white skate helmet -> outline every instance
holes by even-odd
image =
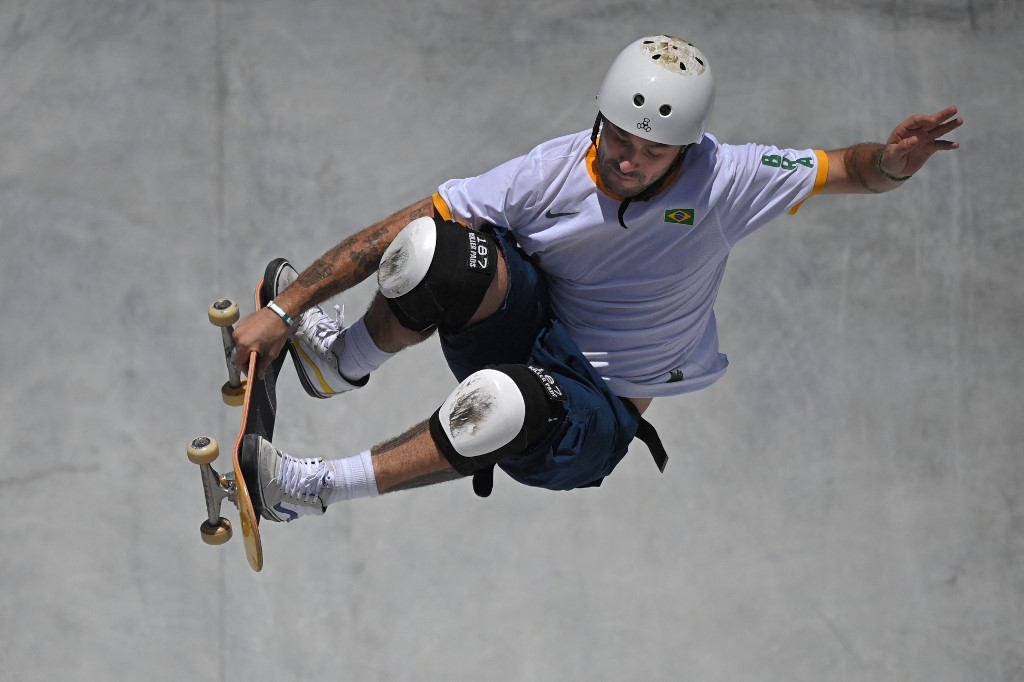
[[[649,141],[672,145],[688,145],[702,140],[715,95],[715,84],[712,71],[705,56],[690,43],[672,36],[659,35],[645,37],[627,46],[612,63],[597,95],[597,105],[602,116],[623,130]]]

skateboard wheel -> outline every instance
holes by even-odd
[[[239,407],[243,405],[244,401],[246,386],[246,382],[243,380],[241,385],[236,387],[230,385],[230,382],[225,383],[221,390],[224,403],[229,406],[234,407]]]
[[[213,463],[219,455],[219,447],[215,439],[207,437],[197,437],[190,442],[187,448],[187,455],[189,460],[198,465],[208,465]]]
[[[208,313],[209,320],[214,326],[221,327],[227,327],[232,325],[237,322],[240,316],[239,306],[233,301],[229,299],[222,299],[214,302],[209,308]]]
[[[209,545],[221,545],[227,542],[232,536],[232,530],[230,520],[220,517],[218,525],[213,525],[207,520],[202,523],[200,529],[203,542]]]

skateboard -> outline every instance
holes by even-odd
[[[208,309],[209,322],[221,329],[224,354],[229,376],[222,389],[222,398],[227,405],[243,407],[241,420],[233,451],[232,470],[220,475],[212,466],[219,455],[219,445],[214,438],[206,436],[194,438],[187,447],[187,458],[200,467],[209,518],[200,525],[201,537],[206,544],[223,545],[233,536],[231,522],[220,515],[221,504],[226,498],[238,508],[243,541],[248,562],[253,571],[260,572],[264,563],[259,530],[260,515],[250,494],[250,487],[256,482],[245,477],[239,464],[243,439],[248,434],[256,434],[272,440],[276,416],[276,380],[287,354],[282,352],[269,367],[262,379],[256,377],[257,353],[250,353],[244,378],[232,362],[236,348],[232,337],[234,324],[240,318],[239,305],[228,298],[214,302]],[[256,288],[255,299],[257,308],[262,308],[271,300],[270,281],[272,264]]]

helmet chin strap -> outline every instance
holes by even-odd
[[[628,229],[624,221],[624,214],[631,203],[635,201],[647,201],[661,190],[667,180],[681,165],[687,153],[694,144],[689,144],[684,146],[672,163],[657,180],[635,196],[626,198],[621,202],[618,212],[618,221],[621,227]],[[603,115],[599,112],[596,118],[592,132],[591,140],[593,145],[597,147],[597,138],[604,120]]]
[[[597,138],[600,132],[604,118],[601,112],[599,111],[596,117],[592,131],[591,140],[593,146],[597,147]]]

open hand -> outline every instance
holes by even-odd
[[[953,118],[957,113],[957,107],[949,107],[931,115],[914,115],[897,126],[889,137],[884,148],[880,165],[889,173],[896,176],[911,176],[918,172],[932,155],[938,151],[955,150],[960,144],[939,138],[961,126],[964,122],[962,118]]]

